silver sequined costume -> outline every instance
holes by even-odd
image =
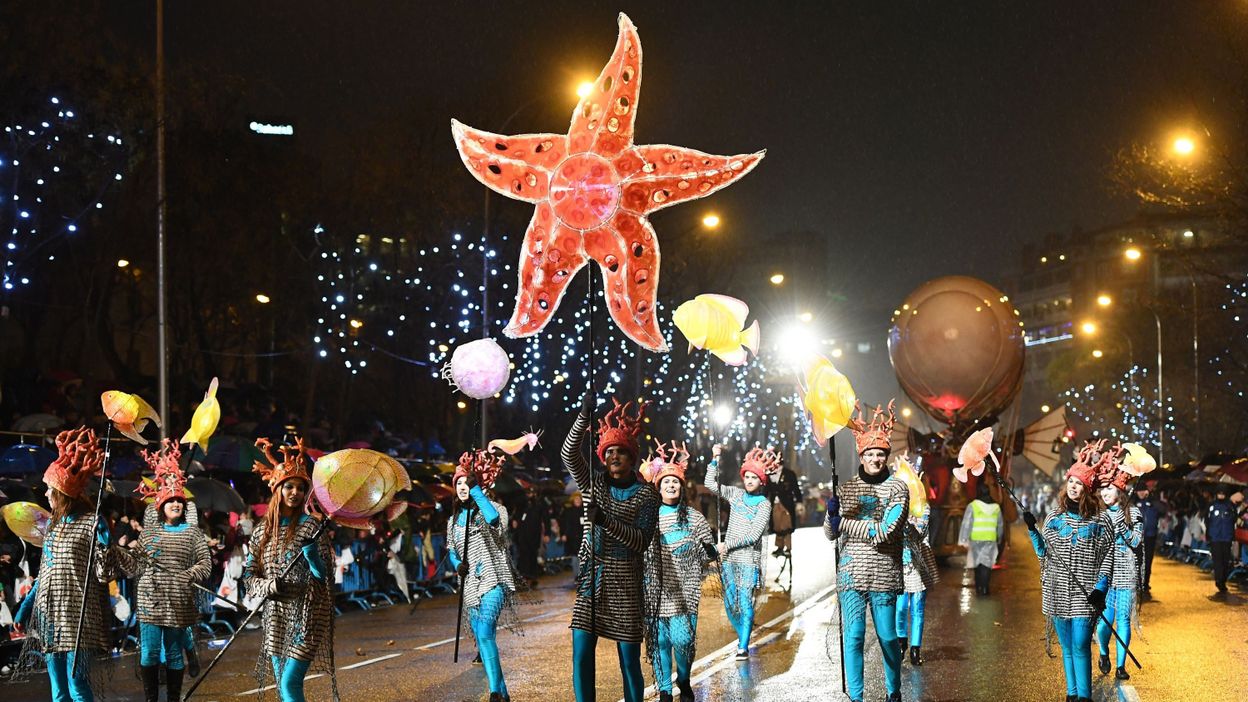
[[[119,566],[130,576],[138,576],[136,614],[140,622],[169,627],[184,627],[193,625],[199,620],[198,592],[191,584],[206,579],[211,573],[211,557],[205,536],[199,529],[185,523],[179,528],[157,523],[144,529],[139,540],[140,555],[125,549],[118,549]],[[149,559],[156,562],[154,567],[149,564]]]
[[[1113,574],[1113,560],[1111,556],[1114,534],[1113,526],[1108,516],[1102,512],[1091,518],[1084,518],[1075,513],[1063,511],[1049,513],[1040,532],[1043,542],[1040,552],[1042,588],[1042,613],[1048,617],[1074,618],[1097,616],[1084,593],[1090,593],[1103,577],[1107,585]]]
[[[925,505],[921,516],[917,518],[907,512],[907,520],[903,535],[902,569],[904,591],[911,593],[925,591],[933,586],[940,578],[932,549],[928,541],[930,513],[930,505]]]

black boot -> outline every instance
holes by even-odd
[[[1066,698],[1066,702],[1079,702],[1079,698],[1075,695],[1067,695]]]
[[[1111,669],[1111,663],[1108,655],[1100,655],[1098,661],[1098,668],[1101,674],[1108,674]]]
[[[910,648],[910,661],[913,666],[923,666],[923,659],[921,653],[920,646],[914,646]]]
[[[694,702],[695,697],[689,680],[677,680],[676,685],[679,691],[679,698],[680,702]]]
[[[908,648],[908,639],[904,637],[898,639],[899,648],[902,656],[903,662]]]
[[[899,691],[888,694],[888,695],[885,699],[885,702],[901,702],[902,699]]]
[[[1129,680],[1131,676],[1127,671],[1124,666],[1118,666],[1115,673],[1115,678],[1118,680]]]
[[[201,666],[196,646],[192,643],[185,651],[186,661],[186,675],[192,678],[198,678]]]
[[[140,666],[140,677],[142,681],[144,696],[144,702],[158,702],[159,698],[159,665],[153,666]]]
[[[167,702],[181,702],[182,698],[182,685],[184,673],[183,669],[167,669],[166,674]]]
[[[663,691],[659,691],[659,702],[673,702],[673,697],[671,692]]]

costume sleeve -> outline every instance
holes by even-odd
[[[925,505],[922,512],[921,516],[909,520],[910,525],[914,530],[917,535],[918,540],[922,540],[928,537],[930,525],[930,505]]]
[[[1097,581],[1094,588],[1106,592],[1113,577],[1113,551],[1114,541],[1116,537],[1111,519],[1101,516],[1101,527],[1094,543],[1096,551],[1100,561],[1097,571]]]
[[[490,526],[495,527],[499,524],[499,513],[495,506],[486,496],[484,492],[479,485],[474,485],[470,490],[470,495],[477,507],[481,515]]]
[[[877,544],[893,541],[900,537],[905,514],[908,507],[908,491],[904,484],[895,481],[881,519],[856,519],[846,518],[842,520],[841,531],[850,538]]]
[[[962,518],[959,531],[958,542],[959,546],[965,546],[969,547],[970,543],[970,536],[973,524],[974,515],[973,511],[968,505]]]
[[[261,536],[267,528],[267,522],[262,522],[256,526],[248,543],[247,556],[244,563],[243,580],[246,591],[249,595],[262,597],[272,594],[276,589],[276,578],[267,576],[266,569],[257,557]]]
[[[585,459],[582,449],[584,438],[590,424],[590,418],[579,412],[562,446],[561,456],[564,466],[573,477],[582,494],[592,500],[592,487],[591,470]]]
[[[111,556],[114,560],[117,569],[128,578],[132,578],[139,577],[145,571],[145,559],[136,556],[131,549],[119,546]]]
[[[735,550],[754,546],[762,537],[769,523],[770,518],[771,506],[769,502],[763,500],[753,518],[737,538],[725,539],[727,550]]]
[[[1028,534],[1038,558],[1042,561],[1047,557],[1047,542],[1042,534],[1051,531],[1051,524],[1055,517],[1055,513],[1050,513],[1046,518],[1041,530],[1028,530]]]
[[[657,524],[658,502],[656,494],[651,490],[649,500],[640,507],[635,524],[628,524],[607,515],[602,528],[609,534],[619,540],[630,550],[637,554],[643,554],[650,543],[653,539]]]
[[[193,547],[193,562],[184,574],[188,582],[197,583],[205,580],[212,574],[212,565],[211,556],[206,537],[196,529],[196,535]]]
[[[840,525],[842,520],[839,513],[834,515],[834,510],[828,509],[825,513],[825,517],[823,525],[823,531],[826,539],[830,541],[835,541],[839,539],[840,533]],[[838,504],[838,511],[840,501],[843,497],[838,494],[834,496]]]
[[[704,481],[704,486],[714,494],[724,499],[732,504],[745,493],[742,489],[734,486],[722,485],[719,481],[719,459],[712,459],[708,465]]]
[[[704,545],[714,546],[715,542],[713,533],[707,521],[699,511],[689,509],[689,517],[692,523],[692,532],[694,541],[698,543],[700,547]],[[699,548],[701,565],[704,567],[713,560],[707,552],[705,548]]]
[[[457,569],[461,560],[459,553],[459,547],[454,536],[454,531],[453,527],[457,514],[453,513],[451,517],[448,519],[446,531],[447,536],[446,541],[447,545],[448,557],[451,563],[452,567]]]

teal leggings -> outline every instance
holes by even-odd
[[[305,676],[310,666],[311,662],[286,657],[272,656],[271,660],[280,702],[306,702],[303,689]]]
[[[76,677],[70,677],[76,655],[72,653],[51,653],[44,656],[49,676],[52,702],[93,702],[94,698],[89,681],[90,653],[86,653],[83,661],[79,664]]]
[[[1101,655],[1108,656],[1109,652],[1109,645],[1112,638],[1110,627],[1106,624],[1105,619],[1113,622],[1119,636],[1129,647],[1131,634],[1131,613],[1135,592],[1128,589],[1115,589],[1111,588],[1108,592],[1106,600],[1105,618],[1097,621],[1096,634]],[[1118,646],[1116,658],[1118,668],[1125,666],[1127,657],[1127,650],[1122,646]]]
[[[892,593],[849,590],[842,590],[839,595],[844,635],[844,665],[847,691],[851,700],[862,700],[864,685],[864,655],[866,632],[866,616],[869,609],[881,650],[884,666],[886,689],[890,695],[900,688],[901,652],[897,645],[896,616],[896,595]]]
[[[1066,618],[1054,617],[1052,620],[1061,646],[1067,694],[1087,698],[1091,698],[1091,655],[1090,651],[1093,629],[1093,620],[1089,617]]]
[[[660,617],[657,622],[657,650],[653,662],[656,685],[659,691],[671,693],[672,688],[672,663],[674,658],[677,680],[686,683],[690,680],[693,648],[696,635],[697,615],[677,615],[670,617]]]
[[[738,636],[738,649],[748,649],[754,621],[754,589],[759,577],[759,570],[751,565],[735,563],[725,563],[722,568],[724,588],[724,600],[726,615]]]
[[[504,594],[502,586],[496,586],[483,596],[478,606],[469,609],[469,618],[489,683],[490,692],[509,696],[502,672],[499,652],[496,641],[497,622],[504,603]]]
[[[920,647],[922,643],[925,610],[926,590],[912,593],[903,593],[897,597],[896,612],[896,630],[898,639],[908,639],[909,645],[913,647]]]
[[[164,663],[168,669],[179,670],[184,669],[184,652],[187,647],[186,637],[188,629],[184,627],[167,627],[141,622],[139,626],[140,632],[140,666],[155,666]]]
[[[578,629],[573,629],[573,683],[576,702],[595,702],[596,698],[595,684],[595,651],[598,637],[592,633]],[[626,702],[642,702],[645,685],[640,661],[641,649],[640,643],[616,642],[624,690],[624,698]]]

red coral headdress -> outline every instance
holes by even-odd
[[[180,466],[181,453],[178,443],[166,437],[162,442],[160,450],[156,451],[141,450],[140,454],[154,473],[154,486],[142,480],[135,491],[145,498],[153,498],[158,512],[169,499],[186,499],[185,486],[186,478]]]
[[[635,416],[630,416],[629,411],[633,404],[631,401],[623,404],[613,398],[614,407],[599,423],[597,453],[599,460],[605,462],[605,451],[612,446],[622,446],[630,450],[635,458],[639,455],[639,443],[637,439],[641,432],[646,408],[650,404],[646,401],[639,402]]]
[[[882,449],[887,452],[891,452],[891,432],[896,419],[894,410],[895,406],[895,398],[887,404],[887,414],[878,404],[873,411],[869,422],[864,422],[865,413],[861,404],[856,402],[856,416],[851,419],[850,426],[855,438],[857,451],[859,455],[870,449]]]
[[[96,435],[93,430],[84,427],[73,430],[60,431],[55,440],[59,456],[46,469],[43,479],[45,483],[68,497],[75,498],[83,494],[87,480],[101,472],[103,467],[103,453],[100,449]]]
[[[1074,477],[1084,484],[1087,489],[1096,489],[1111,484],[1119,471],[1119,459],[1124,449],[1120,444],[1115,444],[1111,450],[1105,450],[1106,439],[1102,439],[1094,442],[1089,441],[1078,451],[1075,460],[1066,475],[1067,479]],[[1124,479],[1123,490],[1126,483]]]
[[[768,482],[771,474],[781,469],[781,457],[777,452],[756,447],[747,452],[739,472],[743,478],[746,472],[754,473],[765,486]]]
[[[677,477],[683,485],[690,455],[684,443],[678,444],[674,441],[668,446],[656,441],[655,451],[643,463],[640,470],[643,478],[657,486],[664,477],[671,476]]]
[[[254,462],[253,472],[257,473],[268,483],[270,490],[276,491],[283,482],[292,479],[301,479],[308,482],[310,489],[311,481],[307,466],[307,454],[302,438],[297,438],[294,445],[286,445],[279,447],[280,459],[273,453],[271,440],[265,438],[258,438],[254,445],[261,450],[268,462],[258,460]]]
[[[478,484],[484,488],[492,488],[501,472],[505,460],[503,456],[486,450],[478,449],[462,453],[452,479],[452,487],[456,484],[461,477],[465,477],[471,474]]]

